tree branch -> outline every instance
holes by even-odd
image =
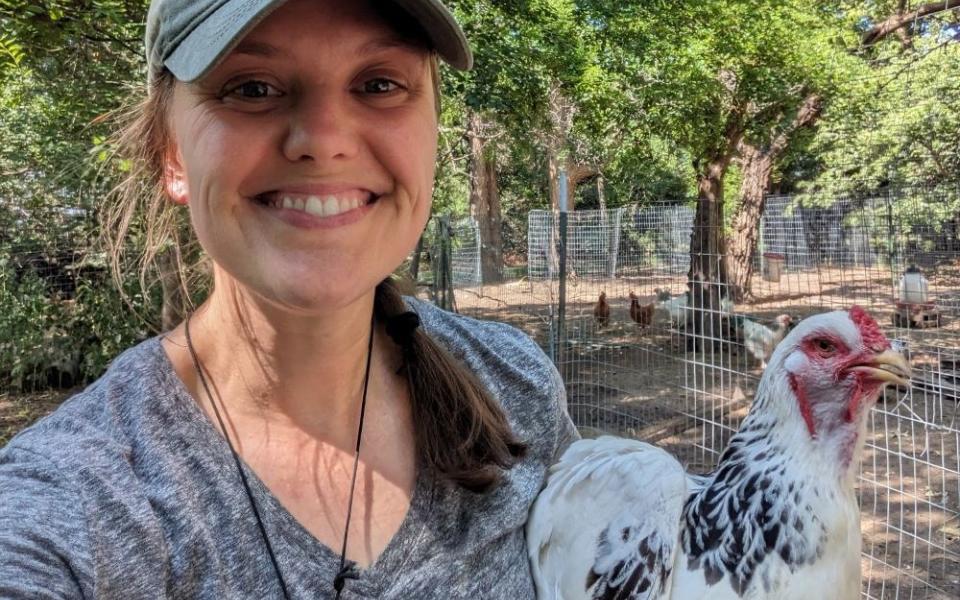
[[[960,0],[939,0],[922,5],[910,12],[903,13],[899,12],[887,18],[865,32],[860,40],[863,45],[871,45],[883,39],[892,33],[899,30],[917,19],[934,14],[951,10],[960,7]]]

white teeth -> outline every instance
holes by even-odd
[[[275,205],[285,209],[299,210],[318,217],[328,217],[337,215],[360,208],[366,204],[366,200],[351,194],[352,197],[338,198],[334,195],[323,197],[313,195],[302,197],[285,195],[280,197]]]
[[[306,200],[303,210],[308,213],[317,216],[325,216],[323,202],[316,196],[309,196]]]
[[[335,197],[331,195],[327,197],[324,201],[323,206],[323,216],[332,216],[340,213],[339,203]]]

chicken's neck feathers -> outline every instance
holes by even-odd
[[[850,520],[857,511],[852,480],[829,461],[828,453],[811,451],[810,435],[798,414],[786,414],[771,393],[778,388],[774,378],[764,378],[750,412],[722,455],[716,469],[706,477],[691,479],[692,492],[683,511],[682,540],[687,569],[701,570],[709,585],[729,574],[731,585],[739,591],[745,590],[756,575],[776,564],[783,564],[792,570],[818,560],[833,537],[847,539]],[[832,472],[838,476],[824,476]]]

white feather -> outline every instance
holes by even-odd
[[[575,600],[591,598],[586,585],[589,574],[596,564],[599,569],[610,568],[615,561],[625,559],[624,554],[635,550],[635,545],[614,546],[606,557],[598,557],[599,541],[603,530],[629,528],[635,533],[630,539],[636,540],[650,534],[669,541],[671,552],[667,567],[671,568],[676,553],[681,511],[688,492],[686,473],[677,460],[663,450],[639,441],[609,437],[603,437],[593,440],[582,440],[571,445],[551,471],[548,483],[533,506],[527,528],[527,541],[535,582],[540,600]]]

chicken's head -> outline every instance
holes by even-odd
[[[855,306],[849,310],[822,314],[803,319],[781,342],[772,356],[761,383],[775,400],[781,421],[801,437],[808,440],[816,447],[839,452],[843,461],[849,464],[866,421],[866,414],[887,384],[906,385],[910,375],[910,365],[900,353],[894,351],[875,320],[862,308]]]
[[[787,314],[782,314],[775,317],[775,322],[780,329],[788,330],[794,325],[793,320],[791,316]]]

